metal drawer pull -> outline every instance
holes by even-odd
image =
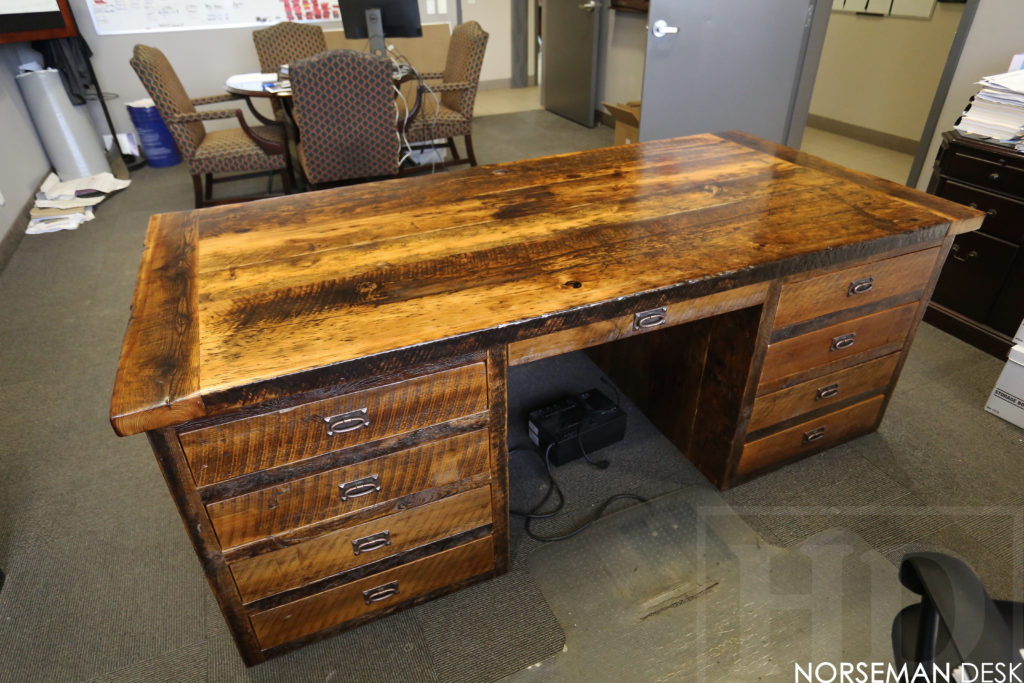
[[[342,501],[376,492],[381,490],[381,486],[379,482],[379,477],[376,473],[365,478],[341,484],[339,486]]]
[[[994,181],[996,181],[1000,179],[1000,174],[997,172],[993,172],[988,175],[988,179]]]
[[[818,389],[815,396],[815,401],[829,399],[833,398],[839,394],[839,384],[835,383]]]
[[[364,600],[367,605],[387,599],[399,593],[398,581],[394,581],[365,591],[363,593]]]
[[[652,328],[664,324],[667,319],[667,309],[663,307],[658,308],[636,313],[634,319],[634,329],[643,329]]]
[[[990,217],[996,217],[998,214],[997,209],[993,208],[986,211],[986,215]]]
[[[860,279],[851,282],[848,291],[848,296],[853,296],[870,292],[873,288],[873,276]]]
[[[975,250],[968,252],[966,256],[961,256],[957,253],[960,251],[960,244],[954,244],[951,249],[951,258],[959,262],[965,263],[978,257],[979,253]]]
[[[832,339],[830,348],[830,352],[844,350],[852,347],[855,342],[856,333],[850,333],[844,335],[838,336]]]
[[[391,544],[390,531],[385,531],[358,539],[352,541],[353,551],[354,555],[358,555],[364,552],[372,551]]]
[[[809,431],[804,434],[803,441],[805,443],[812,443],[821,439],[825,436],[826,427],[822,426]]]
[[[364,408],[331,417],[323,418],[327,426],[327,433],[330,437],[336,434],[354,431],[366,427],[370,425],[366,408]]]

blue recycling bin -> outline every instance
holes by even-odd
[[[153,167],[167,167],[181,163],[181,157],[171,133],[151,100],[141,100],[126,105],[131,120],[138,133],[141,147],[149,165]]]

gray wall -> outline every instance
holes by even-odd
[[[12,230],[23,230],[25,225],[22,219],[22,211],[32,198],[40,182],[50,170],[50,164],[39,141],[14,79],[19,62],[18,47],[14,45],[0,45],[0,120],[3,124],[3,135],[4,163],[0,163],[0,191],[5,199],[5,204],[0,207],[0,245],[11,243],[16,238]],[[0,246],[0,267],[6,261],[4,248]]]

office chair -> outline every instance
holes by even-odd
[[[280,67],[286,64],[290,65],[299,60],[328,50],[322,28],[318,26],[291,22],[281,22],[273,26],[263,29],[254,30],[252,36],[262,73],[277,73]],[[281,103],[273,98],[271,104],[277,121],[286,121],[286,114]]]
[[[309,183],[314,187],[355,179],[368,179],[397,175],[399,168],[399,147],[392,81],[392,65],[389,60],[366,53],[347,50],[331,50],[293,63],[290,68],[294,115],[300,135],[297,153],[301,167]]]
[[[902,584],[922,597],[921,602],[904,608],[894,620],[892,634],[894,656],[896,665],[908,664],[908,668],[923,664],[930,673],[933,663],[944,669],[948,665],[951,669],[963,664],[1003,663],[1007,665],[1020,664],[1024,671],[1021,649],[1024,645],[1024,603],[992,600],[974,572],[962,561],[941,553],[923,552],[905,555],[898,573]]]
[[[441,80],[439,84],[428,86],[420,85],[417,96],[418,107],[414,107],[405,129],[406,138],[410,143],[425,142],[445,138],[453,159],[446,161],[445,166],[467,163],[475,167],[476,160],[472,145],[471,132],[474,106],[485,51],[489,36],[475,20],[459,25],[453,31],[449,42],[445,70],[441,73],[424,73],[419,75],[425,80]],[[462,135],[465,143],[467,159],[460,159],[453,139]]]
[[[196,208],[212,205],[238,202],[270,196],[270,186],[266,195],[212,199],[212,186],[216,183],[235,181],[262,175],[281,175],[285,194],[291,193],[291,177],[284,130],[280,125],[249,127],[240,109],[225,109],[197,112],[195,106],[229,101],[237,98],[227,94],[193,99],[188,96],[174,70],[163,53],[157,48],[136,44],[130,62],[169,129],[181,154],[187,161],[193,180]],[[241,127],[206,132],[203,121],[237,117]],[[214,178],[214,173],[233,173],[229,177]]]

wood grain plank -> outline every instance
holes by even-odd
[[[485,363],[471,365],[426,376],[281,410],[220,425],[181,432],[179,436],[197,484],[205,485],[397,434],[487,410]],[[328,418],[349,414],[362,410],[366,425],[349,431],[330,432]]]
[[[492,543],[489,538],[478,540],[376,575],[277,607],[253,614],[250,618],[261,646],[266,649],[368,614],[389,608],[394,605],[410,602],[412,598],[461,581],[493,569]],[[368,603],[363,593],[394,583],[397,591],[391,597]],[[382,591],[371,595],[384,595]]]
[[[390,499],[453,482],[488,470],[488,434],[485,429],[394,452],[311,476],[292,479],[285,483],[207,505],[207,510],[223,548],[228,549],[294,528],[302,527],[348,513]],[[343,496],[345,484],[374,477],[381,487],[355,497]]]
[[[197,226],[196,214],[165,214],[154,216],[150,221],[132,304],[132,312],[123,342],[111,404],[111,424],[119,435],[133,434],[151,427],[155,421],[164,426],[185,421],[203,415],[204,408],[200,392],[199,365],[199,322],[197,316],[197,286],[195,281]]]
[[[234,562],[229,565],[242,599],[246,603],[338,573],[447,537],[463,533],[491,522],[491,493],[488,485],[419,507],[395,513],[386,517],[321,535],[293,546]],[[382,534],[387,534],[387,545],[377,544],[370,537],[380,538]],[[358,545],[371,549],[357,550]]]

